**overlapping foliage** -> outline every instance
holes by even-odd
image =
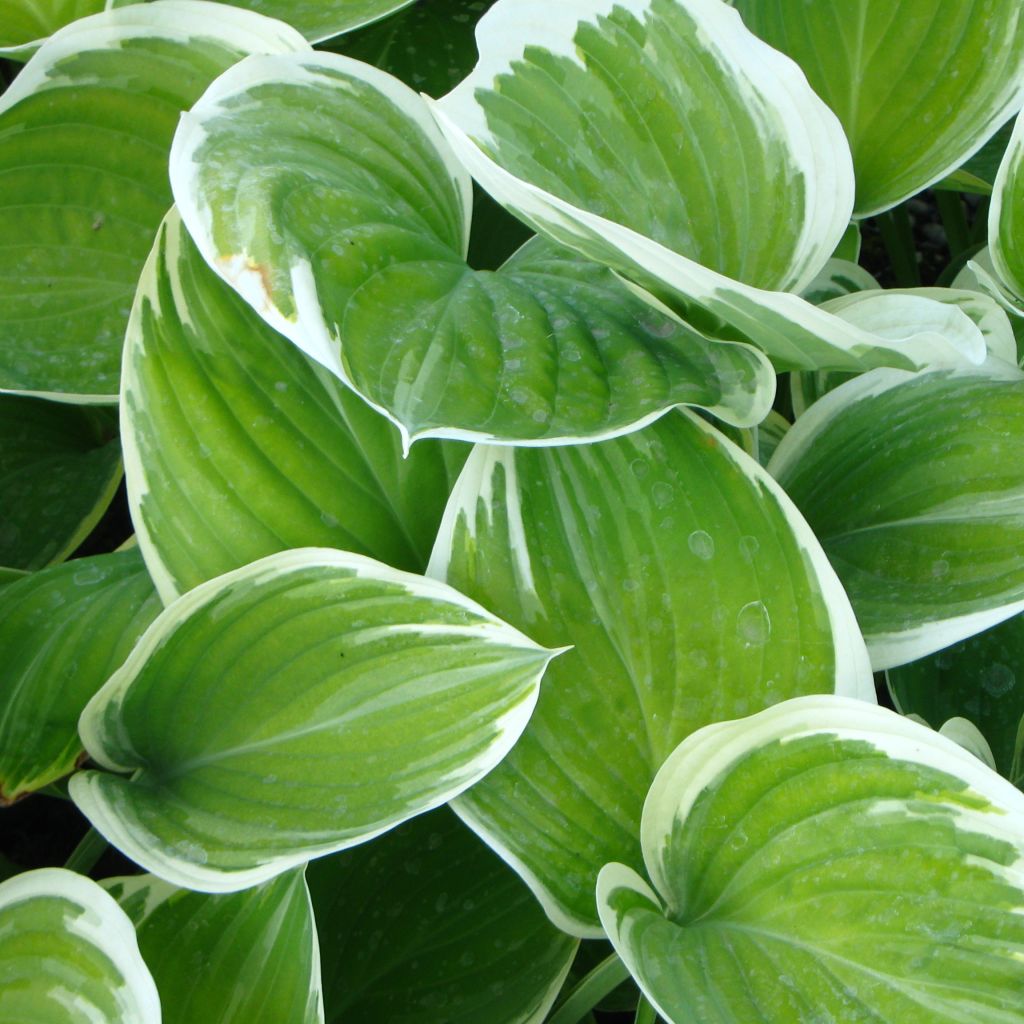
[[[1024,121],[1024,12],[1018,0],[496,0],[158,0],[142,3],[13,0],[0,10],[0,230],[0,802],[64,800],[70,830],[84,813],[92,828],[64,868],[10,869],[0,887],[0,1020],[55,1022],[526,1024],[807,1022],[1024,1024],[1024,412]],[[920,287],[905,201],[928,188],[942,217],[948,264],[936,286]],[[890,258],[884,289],[857,259],[880,230]],[[97,541],[94,526],[123,502],[135,536]],[[107,842],[123,855],[117,878],[95,867]]]

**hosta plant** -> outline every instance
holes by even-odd
[[[319,0],[6,1],[0,21],[0,879],[0,1021],[64,1024],[471,1024],[1024,1023],[1024,371],[1024,50],[1024,12],[1018,0]]]

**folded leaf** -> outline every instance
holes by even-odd
[[[424,441],[404,460],[398,430],[264,322],[206,266],[173,212],[166,220],[143,274],[127,334],[122,383],[122,413],[129,503],[149,568],[166,602],[204,581],[279,550],[316,545],[354,551],[406,570],[423,570],[453,481],[469,446]]]
[[[711,726],[685,740],[659,773],[644,808],[642,840],[646,867],[654,889],[622,863],[604,867],[597,887],[601,918],[615,947],[651,1001],[670,1024],[707,1024],[755,1020],[770,1024],[817,1020],[994,1024],[1016,1020],[1024,997],[1024,871],[1023,795],[953,742],[886,710],[834,697],[810,697],[787,702],[746,720]]]
[[[286,25],[229,7],[192,0],[161,0],[108,11],[73,23],[49,39],[0,98],[0,231],[5,241],[0,253],[0,388],[77,400],[116,397],[122,343],[135,286],[156,230],[172,201],[167,182],[167,155],[180,112],[192,105],[213,78],[247,53],[308,49],[303,39]]]
[[[732,0],[747,24],[758,36],[799,63],[815,91],[840,118],[852,151],[857,182],[856,215],[864,218],[894,206],[949,174],[975,153],[1024,102],[1024,17],[1018,0],[962,0],[954,4],[938,4],[931,0],[814,0]]]
[[[23,873],[0,883],[0,1020],[41,1024],[161,1024],[160,1002],[154,983],[140,955],[132,924],[113,899],[91,880],[66,870],[49,868]]]
[[[0,565],[31,571],[66,559],[92,531],[112,501],[122,476],[121,450],[117,435],[116,419],[110,411],[76,407],[20,396],[0,394]]]
[[[836,691],[874,699],[866,653],[845,595],[805,522],[757,463],[696,417],[675,412],[637,433],[601,444],[542,450],[476,447],[450,499],[430,569],[545,644],[571,643],[574,647],[551,666],[527,732],[497,769],[454,803],[459,815],[521,873],[556,924],[576,935],[600,935],[592,893],[598,870],[612,858],[639,866],[638,830],[642,803],[656,771],[682,738],[707,723],[738,716],[798,694]]]
[[[102,834],[143,867],[177,885],[209,892],[235,891],[263,882],[310,858],[351,846],[450,799],[490,771],[517,739],[533,710],[543,669],[553,655],[444,584],[403,573],[363,557],[325,549],[302,549],[273,555],[199,586],[169,606],[144,635],[128,660],[88,705],[79,726],[86,748],[98,763],[115,771],[134,772],[132,779],[93,770],[72,777],[71,796]]]
[[[210,895],[179,889],[150,875],[108,879],[100,884],[114,897],[135,925],[139,947],[159,991],[164,1010],[162,1024],[251,1024],[260,1020],[277,1024],[321,1024],[324,1020],[315,922],[302,870],[298,868],[264,885],[237,894]]]
[[[791,61],[757,40],[722,0],[574,0],[553,5],[542,0],[499,0],[477,26],[480,61],[471,76],[431,108],[459,159],[488,192],[542,234],[624,274],[678,309],[695,328],[749,341],[765,350],[779,369],[863,369],[884,364],[912,368],[937,361],[981,362],[984,350],[976,337],[962,351],[942,345],[910,323],[901,339],[882,338],[833,318],[787,290],[798,291],[810,284],[845,234],[852,206],[854,183],[849,148],[840,126]]]
[[[737,424],[756,423],[769,410],[774,384],[766,359],[748,346],[708,340],[603,269],[543,243],[530,244],[496,273],[472,271],[465,262],[471,185],[434,125],[421,98],[389,75],[349,59],[328,55],[252,59],[223,75],[183,121],[172,152],[171,177],[182,218],[207,261],[273,326],[393,419],[407,443],[426,436],[552,445],[619,434],[683,403],[700,405]],[[345,146],[323,142],[343,133]]]
[[[436,1024],[440,1020],[471,1024],[540,1024],[554,1001],[579,943],[553,927],[520,879],[445,808],[409,821],[372,843],[315,861],[306,872],[316,915],[325,983],[324,997],[328,1024],[378,1024],[382,1021],[401,1021],[405,1024]]]
[[[76,724],[85,705],[127,657],[139,637],[160,611],[161,606],[138,551],[78,559],[28,576],[0,590],[0,744],[0,806],[71,773],[82,752]]]
[[[1024,376],[1014,367],[993,362],[985,372],[910,374],[894,370],[877,370],[842,385],[811,406],[782,440],[768,467],[804,513],[850,596],[876,670],[897,666],[934,652],[992,626],[1024,609],[1024,482],[1017,468],[1017,451],[1024,438]]]
[[[989,212],[989,242],[992,263],[1002,285],[1011,293],[1010,297],[1019,309],[1024,303],[1024,116],[1018,116],[1009,144],[998,171]]]

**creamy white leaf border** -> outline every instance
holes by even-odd
[[[68,902],[80,912],[74,917],[64,915],[64,926],[67,932],[97,948],[121,975],[123,982],[114,994],[121,1008],[121,1024],[161,1024],[161,1008],[156,986],[139,950],[134,926],[113,898],[92,880],[62,868],[44,868],[16,875],[0,884],[0,923],[5,909],[38,900],[56,899]]]
[[[1001,161],[993,187],[988,219],[989,254],[995,273],[1000,280],[997,286],[1000,292],[1008,292],[1008,302],[1019,311],[1024,304],[1024,296],[1021,292],[1024,284],[1013,272],[1004,253],[1000,227],[1011,174],[1021,178],[1024,159],[1024,111],[1017,118],[1007,148]],[[1024,240],[1018,240],[1018,247],[1024,250]],[[1024,198],[1016,196],[1017,202],[1024,202]],[[978,279],[985,283],[980,274]],[[1024,92],[1024,82],[1020,87]]]
[[[466,765],[461,777],[430,801],[399,814],[380,827],[342,841],[306,848],[300,853],[272,857],[254,867],[229,871],[207,867],[180,856],[141,833],[118,814],[95,783],[99,772],[81,772],[71,777],[68,788],[73,801],[105,838],[141,866],[174,885],[209,893],[233,892],[259,884],[311,859],[358,845],[390,830],[402,821],[448,802],[492,770],[506,755],[526,727],[538,699],[540,680],[549,662],[566,648],[547,650],[443,582],[399,571],[365,556],[324,548],[300,548],[274,554],[201,584],[171,603],[148,628],[126,661],[89,702],[79,721],[80,738],[92,759],[113,772],[133,772],[139,765],[122,763],[114,751],[118,745],[131,750],[131,739],[121,728],[114,737],[107,728],[119,728],[115,711],[150,657],[180,625],[228,589],[241,585],[255,587],[266,581],[313,568],[337,568],[361,578],[398,585],[411,596],[447,603],[464,609],[483,620],[473,625],[449,626],[405,624],[387,627],[397,631],[469,636],[481,641],[544,654],[527,696],[493,723],[493,733],[486,748]]]

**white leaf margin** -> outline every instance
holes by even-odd
[[[112,772],[131,773],[140,766],[122,761],[117,748],[131,749],[131,742],[116,717],[118,707],[151,656],[172,636],[176,628],[228,589],[239,585],[257,587],[262,582],[311,568],[337,568],[361,578],[398,585],[410,595],[456,605],[482,620],[466,626],[401,625],[388,628],[415,632],[470,636],[480,641],[537,653],[539,662],[532,684],[521,701],[493,723],[493,733],[485,750],[466,765],[462,775],[430,801],[377,827],[345,840],[304,848],[302,852],[271,857],[250,868],[231,870],[208,867],[153,841],[122,816],[96,784],[100,771],[80,772],[71,777],[68,790],[74,803],[108,841],[149,872],[177,886],[208,893],[236,892],[269,880],[307,861],[369,841],[408,819],[445,804],[479,781],[505,757],[526,727],[539,697],[540,682],[549,662],[568,648],[546,649],[442,581],[399,571],[365,556],[326,548],[299,548],[273,554],[196,586],[172,603],[153,621],[125,662],[87,704],[79,721],[79,735],[93,761]]]
[[[784,481],[789,470],[796,466],[833,419],[849,407],[897,388],[916,378],[921,374],[897,369],[878,368],[845,383],[815,401],[799,418],[782,439],[768,463],[767,470],[776,480]],[[883,671],[917,660],[992,627],[1024,610],[1024,598],[985,610],[947,618],[934,619],[903,630],[874,634],[866,638],[873,670]],[[1016,365],[991,357],[982,367],[972,371],[958,370],[956,376],[974,379],[1024,381],[1024,373]]]
[[[92,880],[64,868],[43,868],[13,876],[0,884],[0,921],[4,910],[38,899],[60,899],[78,908],[80,914],[72,919],[65,917],[65,927],[68,933],[88,943],[100,951],[120,973],[124,984],[115,994],[121,1008],[121,1024],[161,1024],[161,1006],[155,983],[140,953],[134,926],[117,902]]]
[[[1024,303],[1024,280],[1019,279],[1011,268],[1003,250],[1000,228],[1011,175],[1016,175],[1019,182],[1018,190],[1024,190],[1024,111],[1017,118],[994,182],[988,219],[989,254],[993,268],[1001,283],[1013,298],[1013,305],[1019,309]],[[1024,204],[1024,197],[1018,195],[1017,202]],[[1019,89],[1024,97],[1024,80]]]

